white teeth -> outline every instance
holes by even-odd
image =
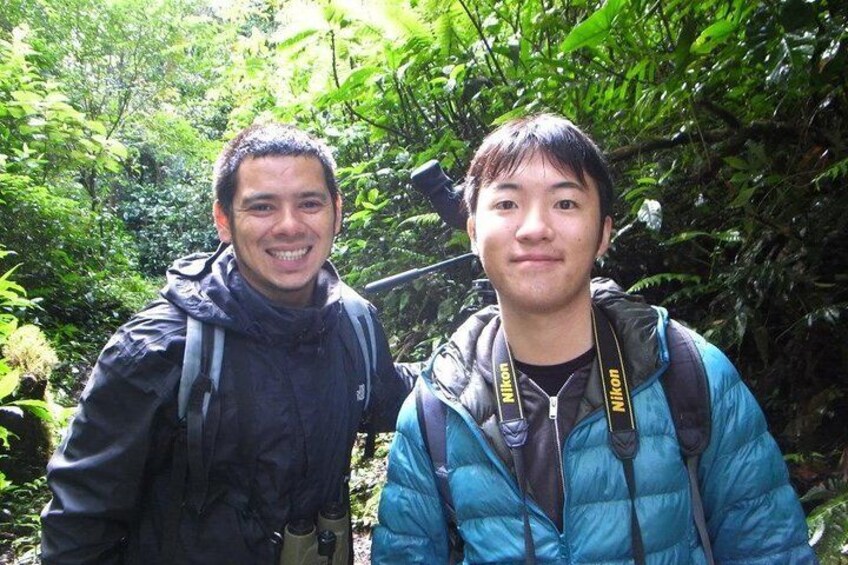
[[[289,251],[270,251],[271,255],[278,259],[285,260],[296,260],[302,258],[308,252],[309,248],[305,246],[305,248]]]

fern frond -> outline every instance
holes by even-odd
[[[822,181],[825,180],[835,181],[839,179],[848,177],[848,157],[833,164],[813,179],[813,183],[817,185]]]
[[[697,285],[701,283],[701,278],[696,275],[690,275],[679,273],[662,273],[643,278],[630,287],[627,291],[629,293],[635,293],[645,289],[657,286],[669,282],[691,283]]]
[[[436,212],[431,212],[412,216],[403,220],[399,225],[399,227],[408,226],[413,226],[417,227],[422,226],[432,226],[441,224],[442,221]]]

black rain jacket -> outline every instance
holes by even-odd
[[[229,564],[272,564],[279,549],[273,538],[291,519],[315,517],[324,505],[342,500],[352,446],[364,420],[379,431],[393,429],[397,413],[411,385],[411,369],[393,366],[383,330],[377,322],[378,372],[372,383],[369,414],[363,414],[364,363],[350,321],[342,312],[338,275],[328,262],[320,273],[313,307],[298,309],[275,307],[244,282],[230,248],[222,246],[215,254],[195,255],[174,263],[161,296],[119,329],[101,352],[66,437],[48,465],[47,481],[54,497],[42,513],[42,555],[44,564],[115,563],[160,564],[164,523],[172,505],[172,455],[179,428],[176,401],[185,342],[186,314],[227,329],[219,388],[213,399],[217,422],[204,426],[203,452],[208,472],[207,489],[181,510],[177,551],[178,563]]]

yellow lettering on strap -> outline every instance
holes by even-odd
[[[501,403],[515,403],[515,398],[510,373],[509,365],[506,363],[501,363],[499,366],[501,382],[500,390],[501,392]]]

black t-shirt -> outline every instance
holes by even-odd
[[[595,347],[566,363],[546,366],[538,366],[515,361],[516,370],[521,372],[523,382],[537,384],[529,391],[525,386],[523,399],[532,438],[536,445],[534,453],[541,455],[525,461],[529,493],[562,532],[563,526],[564,482],[560,460],[563,443],[574,427],[579,409],[591,372],[591,364],[595,357]],[[550,412],[553,408],[553,396],[557,399],[555,424],[550,418]]]
[[[578,357],[564,363],[553,365],[533,365],[524,363],[515,359],[515,368],[529,377],[550,396],[556,396],[571,375],[591,362],[595,357],[595,348],[594,346]]]

